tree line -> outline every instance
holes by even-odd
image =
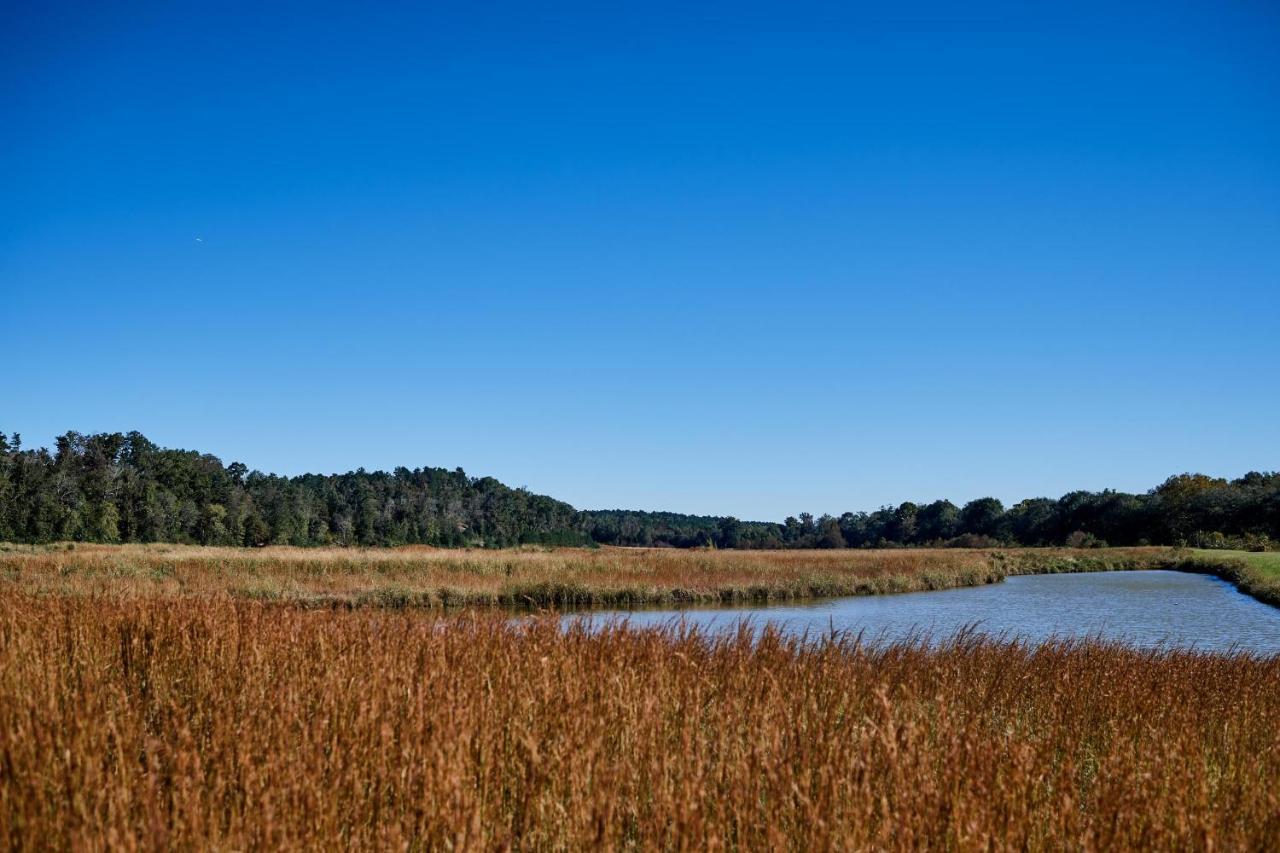
[[[586,533],[596,542],[623,545],[713,546],[724,548],[847,548],[923,546],[946,547],[994,547],[1002,545],[1098,547],[1109,545],[1186,544],[1200,547],[1266,549],[1280,542],[1280,473],[1249,473],[1235,481],[1194,474],[1177,474],[1145,494],[1075,491],[1056,499],[1030,498],[1007,508],[994,497],[983,497],[959,506],[946,499],[923,504],[908,501],[871,512],[847,512],[839,516],[802,513],[777,523],[745,522],[736,519],[616,510],[584,513]]]
[[[945,500],[816,517],[806,512],[777,523],[675,513],[617,510],[579,511],[563,501],[506,486],[492,477],[472,478],[461,469],[423,468],[286,477],[252,471],[238,461],[226,465],[208,453],[160,448],[137,432],[85,435],[71,431],[57,438],[54,449],[24,449],[19,435],[0,434],[0,541],[184,542],[215,545],[406,545],[501,547],[528,543],[740,548],[979,547],[997,546],[1191,544],[1206,547],[1265,548],[1280,540],[1280,473],[1250,473],[1234,481],[1197,474],[1177,474],[1145,494],[1075,491],[1056,499],[1030,498],[1007,508],[996,498],[984,497],[959,506]]]
[[[523,543],[586,544],[575,509],[566,503],[507,486],[490,477],[473,478],[460,469],[423,468],[286,477],[250,471],[240,462],[224,465],[217,457],[192,451],[159,448],[138,432],[86,435],[70,432],[57,438],[55,449],[22,449],[20,436],[0,437],[0,541],[186,542],[213,545],[402,545],[406,544],[510,546]]]

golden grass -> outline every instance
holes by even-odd
[[[34,596],[10,589],[0,596],[0,847],[29,848],[400,849],[1023,849],[1280,849],[1280,658],[1138,651],[1091,643],[1021,647],[965,637],[936,649],[800,643],[773,635],[711,639],[660,631],[562,629],[555,619],[359,610],[313,610],[217,597]]]
[[[388,549],[213,548],[169,545],[81,546],[0,546],[0,590],[63,595],[132,595],[174,598],[224,596],[315,605],[416,607],[514,605],[569,607],[714,602],[735,603],[951,588],[997,582],[1012,573],[1171,566],[1177,561],[1171,549],[1151,548],[1083,550],[1031,549],[1000,551],[937,549],[802,551],[680,551],[668,549],[531,549],[461,551],[420,547]]]

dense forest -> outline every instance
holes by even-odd
[[[358,471],[340,475],[283,477],[249,470],[241,463],[224,464],[211,454],[160,448],[137,432],[87,435],[70,432],[58,438],[53,454],[45,449],[23,450],[18,436],[0,438],[0,539],[21,541],[190,542],[205,544],[390,545],[417,543],[448,546],[476,544],[498,546],[523,543],[582,544],[588,541],[578,528],[578,513],[568,504],[504,485],[493,478],[471,478],[461,470],[397,468],[393,473]]]
[[[1173,544],[1264,549],[1280,541],[1280,473],[1251,473],[1232,481],[1187,473],[1172,477],[1145,494],[1075,491],[1058,499],[1030,498],[1007,508],[997,498],[981,498],[959,506],[945,499],[923,504],[908,502],[870,512],[849,512],[839,515],[788,517],[782,524],[740,521],[736,519],[613,510],[582,513],[583,529],[593,541],[607,544],[739,547],[746,548],[823,548],[920,546],[989,547],[1003,544],[1034,546],[1067,545],[1082,547],[1113,545]]]
[[[1076,491],[1057,499],[1031,498],[1007,508],[996,498],[981,498],[958,506],[946,500],[817,517],[804,512],[781,523],[740,521],[736,518],[619,510],[579,511],[567,503],[454,470],[427,468],[288,477],[266,474],[198,452],[160,448],[137,432],[88,435],[70,432],[57,438],[55,449],[23,449],[20,437],[0,434],[0,541],[183,542],[234,545],[427,545],[497,547],[527,543],[742,548],[815,548],[931,546],[1195,544],[1204,547],[1264,548],[1280,540],[1280,473],[1251,473],[1232,481],[1196,474],[1175,475],[1145,494]]]

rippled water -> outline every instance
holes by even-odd
[[[617,611],[565,618],[593,620],[597,624],[622,617],[635,626],[663,625],[681,622],[715,633],[735,630],[744,619],[757,628],[768,622],[791,634],[819,637],[832,631],[862,633],[865,640],[894,641],[923,631],[940,640],[971,624],[985,632],[1037,643],[1053,637],[1100,637],[1144,648],[1179,647],[1211,651],[1245,650],[1265,654],[1280,654],[1280,610],[1239,593],[1230,583],[1209,576],[1171,571],[1134,571],[1012,577],[999,584],[954,590],[821,600],[810,603],[737,608],[696,608]]]

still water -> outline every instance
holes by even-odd
[[[756,629],[769,622],[788,634],[819,638],[833,631],[863,634],[864,641],[891,642],[923,633],[941,640],[970,625],[985,633],[1034,643],[1048,639],[1096,637],[1121,641],[1142,648],[1177,647],[1211,651],[1248,651],[1263,654],[1280,654],[1280,610],[1239,593],[1231,584],[1210,576],[1170,571],[1133,571],[1011,577],[999,584],[943,591],[831,599],[808,603],[734,608],[696,608],[613,611],[566,619],[591,619],[595,625],[623,618],[636,627],[685,623],[711,633],[734,631],[745,619]]]

